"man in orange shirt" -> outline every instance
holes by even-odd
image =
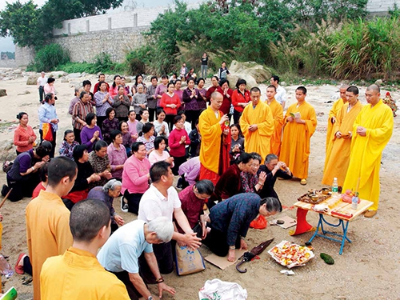
[[[281,104],[275,99],[276,91],[276,87],[273,85],[269,85],[266,92],[267,98],[266,102],[271,109],[272,114],[274,121],[274,132],[272,136],[270,141],[271,149],[270,153],[272,153],[279,156],[281,144],[281,139],[283,123],[283,108]]]

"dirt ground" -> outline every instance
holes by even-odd
[[[396,203],[400,193],[398,174],[399,170],[400,117],[396,117],[393,135],[383,154],[380,173],[381,183],[380,208],[378,214],[373,219],[367,219],[361,216],[350,223],[348,236],[353,242],[345,244],[343,254],[339,256],[339,244],[317,237],[313,242],[316,257],[305,266],[293,269],[295,276],[287,276],[280,273],[284,268],[276,263],[265,250],[260,259],[246,264],[248,272],[240,275],[233,266],[225,270],[221,270],[206,262],[206,271],[180,278],[175,273],[165,276],[166,282],[177,290],[175,297],[164,295],[163,299],[193,300],[198,299],[198,291],[204,284],[206,280],[217,278],[238,283],[248,291],[248,299],[353,299],[400,299],[400,235],[399,208]],[[277,181],[276,189],[284,206],[290,207],[300,195],[304,194],[308,189],[321,187],[321,183],[325,153],[325,141],[328,111],[333,104],[325,102],[338,99],[338,86],[325,85],[321,86],[307,86],[308,92],[307,100],[312,104],[319,115],[317,129],[311,140],[310,168],[307,186],[301,186],[298,181]],[[15,121],[17,112],[24,111],[29,114],[30,124],[38,129],[38,111],[39,104],[36,86],[26,86],[26,78],[0,82],[0,88],[6,88],[8,96],[0,98],[0,144],[13,139],[13,130],[8,128],[9,122]],[[3,221],[2,253],[10,256],[10,262],[13,267],[20,252],[27,252],[25,229],[25,208],[30,200],[26,198],[16,203],[7,201],[2,209]],[[269,226],[264,230],[250,229],[247,238],[249,249],[268,239],[275,238],[270,248],[284,239],[303,245],[313,235],[309,233],[294,237],[289,236],[289,231],[275,226]],[[58,79],[55,86],[58,92],[56,106],[60,121],[57,145],[61,144],[63,132],[71,127],[71,119],[67,112],[69,103],[73,96],[73,84],[84,79],[80,78],[71,83],[61,83]],[[5,289],[15,286],[19,294],[18,299],[32,299],[32,286],[22,286],[22,275],[15,274],[8,280],[2,279],[5,283]],[[321,252],[330,254],[335,260],[334,266],[327,265],[318,257]],[[113,204],[127,223],[137,217],[132,214],[120,212],[118,201]],[[295,86],[288,86],[288,104],[294,103],[295,99],[294,94]],[[317,214],[310,212],[307,220],[316,227],[317,221]],[[295,218],[297,211],[288,209],[282,212],[280,216],[289,216]],[[365,103],[365,87],[360,87],[360,100]],[[0,184],[6,183],[5,173],[0,172]],[[204,245],[200,251],[205,256],[211,253]],[[394,99],[400,99],[400,92],[392,92]],[[265,86],[260,86],[263,92],[265,97]],[[96,81],[92,75],[92,84]]]

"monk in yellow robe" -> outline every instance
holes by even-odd
[[[276,92],[276,86],[270,85],[267,89],[267,94],[266,92],[267,98],[266,102],[271,109],[272,114],[274,121],[274,132],[272,136],[270,141],[271,147],[270,153],[274,154],[279,156],[280,151],[281,143],[283,123],[283,107],[277,102],[275,98]]]
[[[327,130],[326,143],[326,157],[329,156],[328,150],[329,151],[330,151],[332,143],[332,141],[334,137],[333,127],[336,122],[337,116],[339,112],[343,106],[347,101],[346,93],[347,89],[350,86],[346,85],[342,85],[340,88],[340,99],[337,100],[333,105],[329,113],[328,120]],[[327,162],[327,158],[325,161],[325,166]]]
[[[349,164],[352,135],[353,125],[355,120],[362,108],[362,105],[358,99],[359,89],[355,86],[351,86],[347,89],[346,96],[348,100],[339,112],[333,127],[334,136],[331,146],[331,150],[329,150],[330,156],[327,155],[322,184],[332,185],[334,179],[336,176],[339,186],[343,186],[344,181]]]
[[[200,173],[199,178],[200,180],[207,179],[212,181],[216,185],[220,176],[229,168],[229,153],[231,141],[228,116],[223,114],[219,109],[223,102],[223,96],[218,91],[211,94],[210,106],[202,112],[199,118],[199,130],[202,138],[199,157],[200,159]]]
[[[270,141],[274,131],[274,121],[270,107],[265,103],[260,100],[261,92],[258,87],[253,87],[250,91],[251,102],[245,108],[239,121],[242,132],[244,136],[246,152],[253,152],[258,153],[261,157],[263,162],[265,158],[270,152]]]
[[[358,186],[359,197],[373,202],[374,203],[364,215],[366,217],[373,217],[376,213],[378,208],[380,191],[379,173],[381,162],[382,152],[389,141],[393,131],[393,113],[389,106],[385,105],[380,97],[380,88],[376,85],[370,85],[366,91],[366,99],[368,104],[364,106],[354,122],[353,129],[349,168],[348,169],[343,187],[344,190],[351,189],[356,190]]]
[[[33,276],[34,299],[41,299],[40,290],[40,275],[43,264],[47,258],[63,254],[72,245],[73,240],[69,225],[70,212],[66,207],[61,198],[62,195],[67,195],[73,186],[76,178],[77,172],[76,164],[71,160],[65,157],[58,157],[51,160],[48,166],[48,184],[46,190],[41,191],[38,197],[32,200],[26,207],[26,223],[27,241],[30,259],[32,266]]]
[[[296,95],[297,103],[291,105],[288,109],[285,116],[284,123],[283,137],[281,151],[279,158],[281,161],[285,161],[294,176],[301,179],[301,184],[303,185],[307,184],[310,149],[310,140],[316,128],[317,122],[315,110],[312,105],[305,101],[307,91],[305,87],[301,86],[296,89]]]

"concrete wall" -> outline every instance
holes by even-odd
[[[34,50],[28,47],[25,47],[21,48],[17,46],[15,48],[15,54],[16,62],[17,66],[26,66],[30,64],[30,63],[34,61],[35,54]]]
[[[400,9],[400,1],[398,0],[369,0],[367,4],[367,11],[375,15],[385,15],[390,10],[388,9],[393,9],[395,2]]]
[[[8,59],[6,60],[0,60],[0,68],[15,68],[17,67],[17,63],[15,59]]]

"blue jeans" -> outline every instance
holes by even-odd
[[[205,79],[207,78],[207,74],[208,66],[206,65],[201,65],[201,76],[204,80]]]

